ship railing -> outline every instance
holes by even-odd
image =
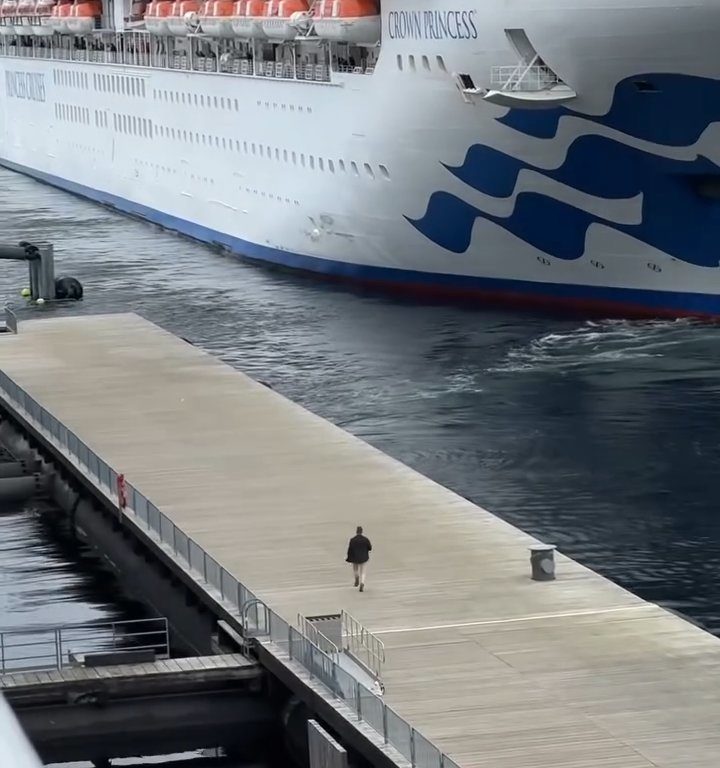
[[[239,53],[225,53],[219,56],[212,52],[203,54],[195,51],[192,55],[170,52],[151,48],[145,35],[133,32],[133,37],[119,35],[111,42],[88,42],[86,47],[70,47],[66,44],[58,44],[55,38],[36,40],[31,46],[21,45],[19,37],[8,39],[0,37],[0,55],[6,56],[104,64],[115,64],[187,71],[212,72],[234,75],[331,83],[333,71],[346,71],[331,69],[327,63],[292,62],[288,60],[280,62],[254,60]],[[373,66],[351,68],[353,73],[372,74]]]
[[[500,90],[509,91],[537,91],[544,90],[560,83],[559,77],[547,66],[534,64],[528,65],[524,61],[514,66],[497,66],[492,68],[490,80],[492,86],[499,86]]]

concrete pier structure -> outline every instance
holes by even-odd
[[[383,679],[389,714],[378,701],[378,720],[368,716],[374,700],[362,698],[365,715],[355,726],[361,739],[383,730],[387,760],[427,767],[560,768],[715,768],[720,750],[720,641],[687,621],[639,598],[562,555],[556,554],[556,580],[543,582],[530,579],[529,547],[538,541],[239,372],[137,316],[128,314],[28,321],[0,340],[0,406],[59,450],[70,432],[84,443],[72,449],[71,464],[97,470],[100,488],[112,499],[117,473],[142,495],[142,509],[134,509],[134,492],[121,512],[129,522],[158,516],[158,557],[170,558],[198,573],[190,540],[210,557],[199,570],[227,598],[224,584],[236,579],[291,626],[298,617],[348,611],[385,644]],[[374,544],[365,593],[355,591],[345,558],[346,541],[360,523]],[[283,631],[263,642],[278,657],[282,647]],[[337,703],[349,724],[356,700]],[[28,396],[45,411],[29,419]],[[236,597],[239,618],[244,599]]]

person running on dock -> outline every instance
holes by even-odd
[[[372,545],[369,539],[363,535],[363,528],[359,525],[356,530],[356,535],[349,540],[346,562],[351,563],[353,567],[354,579],[354,586],[359,588],[360,593],[364,591],[365,575],[370,552],[372,549]]]

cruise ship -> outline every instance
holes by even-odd
[[[0,165],[251,259],[425,297],[455,298],[481,306],[503,302],[613,316],[720,316],[720,47],[720,4],[715,0],[484,0],[179,0],[2,0],[0,7]]]

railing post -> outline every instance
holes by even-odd
[[[61,670],[63,666],[62,645],[62,634],[61,629],[55,629],[56,656],[56,664],[58,669]]]
[[[203,577],[206,582],[207,582],[207,556],[206,552],[202,549],[203,555]]]
[[[292,646],[292,627],[288,625],[288,649],[289,659],[291,660],[293,659]]]
[[[4,638],[4,633],[0,633],[0,671],[5,672],[5,659]]]
[[[360,683],[356,679],[355,684],[356,703],[358,720],[362,722],[362,710],[360,690]]]
[[[410,730],[410,742],[411,764],[412,768],[415,768],[416,764],[415,747],[415,729],[411,727]]]
[[[383,702],[382,706],[383,724],[383,736],[385,744],[388,744],[388,732],[387,711],[387,707]]]

